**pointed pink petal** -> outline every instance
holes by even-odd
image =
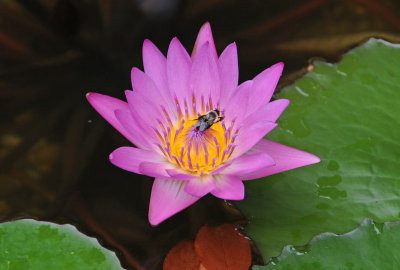
[[[256,111],[246,117],[244,121],[247,125],[251,125],[256,123],[259,122],[263,122],[267,121],[274,122],[278,119],[281,114],[289,104],[290,101],[286,99],[279,99],[266,104],[262,106]]]
[[[263,139],[254,146],[249,152],[260,152],[265,153],[271,156],[275,160],[276,165],[271,167],[261,169],[255,172],[247,174],[241,176],[241,179],[245,180],[249,180],[263,177],[285,171],[304,166],[314,164],[320,162],[320,158],[312,154],[284,145],[271,141]]]
[[[257,171],[263,168],[270,167],[275,165],[275,161],[268,154],[264,153],[256,153],[254,154],[244,155],[234,160],[230,166],[224,170],[221,174],[238,175],[248,174],[252,172]]]
[[[199,197],[193,196],[185,192],[184,188],[188,181],[170,180],[156,178],[153,184],[150,201],[149,212],[149,220],[152,225],[157,225],[166,219],[170,217],[180,211],[186,208],[195,202],[199,199]]]
[[[192,174],[187,174],[182,171],[174,169],[167,169],[167,172],[171,178],[178,180],[191,180],[197,177],[198,176],[190,175]]]
[[[177,97],[178,101],[179,101],[181,110],[184,110],[184,100],[186,99],[187,104],[189,104],[189,99],[190,91],[188,91],[189,87],[189,79],[192,63],[190,57],[187,52],[177,38],[173,38],[169,46],[167,58],[167,71],[169,87],[173,98]]]
[[[136,148],[132,147],[120,147],[112,152],[109,157],[110,162],[115,165],[125,170],[141,174],[139,170],[139,164],[142,162],[149,161],[164,162],[165,158],[154,152]]]
[[[225,163],[225,164],[217,168],[213,171],[208,174],[212,175],[216,175],[222,172],[223,171],[233,163]]]
[[[117,118],[125,129],[132,133],[132,136],[137,140],[139,144],[142,144],[146,147],[139,147],[141,148],[151,150],[160,154],[163,155],[162,151],[155,144],[155,142],[159,142],[159,138],[152,128],[150,127],[149,122],[144,121],[142,117],[139,116],[137,112],[130,110],[129,112],[125,110],[115,110],[115,114]]]
[[[133,141],[132,141],[134,145],[140,148],[145,149],[157,149],[149,142],[148,137],[145,132],[141,129],[141,127],[132,116],[131,112],[128,108],[128,110],[123,110],[119,109],[114,112],[117,119],[124,128],[129,132],[132,137]]]
[[[283,70],[284,64],[281,62],[276,64],[265,70],[253,79],[253,86],[250,92],[249,101],[249,108],[248,115],[255,111],[257,111],[260,107],[269,102],[272,96]]]
[[[202,197],[209,193],[211,191],[216,187],[215,182],[213,176],[209,175],[203,175],[201,176],[196,178],[189,181],[188,183],[185,187],[185,191],[193,196]]]
[[[215,176],[216,186],[210,193],[219,198],[229,200],[242,200],[244,197],[244,187],[243,183],[237,176],[229,175],[217,175],[219,176]]]
[[[232,44],[228,45],[222,53],[218,60],[218,66],[221,84],[220,97],[220,101],[221,105],[226,103],[238,85],[238,60],[236,44],[232,43]]]
[[[156,85],[153,81],[147,74],[136,68],[133,68],[131,72],[132,84],[134,95],[136,92],[142,96],[144,96],[148,102],[154,107],[158,108],[161,104],[165,108],[170,117],[174,120],[176,118],[176,114],[173,106],[173,102],[170,96],[169,90],[165,88],[162,90],[158,89]]]
[[[166,102],[163,100],[154,100],[153,101],[153,97],[163,98],[161,97],[159,92],[160,92],[155,83],[149,76],[149,75],[145,73],[139,69],[135,67],[131,69],[131,74],[132,90],[134,91],[138,91],[143,94],[146,94],[149,98],[152,101],[156,104],[162,104]]]
[[[170,163],[167,161],[163,161],[165,162],[143,162],[139,164],[139,170],[141,174],[157,178],[169,179],[171,178],[167,172],[165,171],[168,169],[174,168],[174,166]]]
[[[218,61],[218,55],[215,46],[211,29],[210,23],[206,21],[202,26],[198,34],[192,53],[192,58],[193,60],[196,54],[197,54],[199,49],[206,43],[208,42],[210,45],[211,52],[213,59],[214,57],[214,61]]]
[[[115,110],[122,109],[129,110],[129,107],[127,103],[121,100],[108,96],[96,93],[88,93],[86,96],[88,101],[101,116],[107,121],[125,137],[134,144],[136,140],[132,136],[121,124],[117,119],[114,113]]]
[[[252,81],[245,81],[238,87],[230,97],[225,107],[221,102],[222,109],[223,107],[224,121],[227,123],[226,126],[229,127],[231,123],[231,121],[235,119],[235,127],[239,126],[242,122],[246,114],[249,94],[252,85]]]
[[[155,106],[153,102],[149,100],[147,96],[139,91],[131,91],[127,90],[125,93],[131,111],[134,118],[141,120],[141,126],[145,129],[147,134],[155,134],[153,128],[159,127],[159,123],[157,121],[158,118],[164,126],[168,126],[168,124],[164,118],[165,117],[154,117],[158,115],[164,115],[159,106]]]
[[[159,50],[150,40],[146,39],[143,44],[143,64],[145,73],[150,77],[155,84],[158,89],[163,93],[164,98],[166,98],[165,94],[169,94],[168,87],[167,71],[166,58]]]
[[[277,126],[277,124],[272,122],[258,122],[248,127],[246,126],[242,127],[237,138],[236,137],[235,143],[237,146],[233,153],[231,157],[232,160],[240,156],[245,153],[249,150],[258,142],[269,132]]]
[[[189,83],[196,98],[196,105],[197,111],[201,112],[202,105],[205,105],[211,96],[213,101],[218,100],[220,87],[219,74],[216,62],[214,60],[211,56],[209,43],[208,42],[202,46],[194,58],[191,72],[190,76]],[[202,97],[205,100],[202,104]],[[202,111],[203,114],[208,111]]]
[[[159,127],[155,117],[151,117],[151,115],[159,115],[160,111],[153,107],[149,102],[146,97],[145,97],[138,92],[134,92],[126,89],[125,94],[131,112],[132,118],[142,131],[143,131],[144,137],[149,143],[149,148],[156,149],[154,143],[160,143],[160,139],[154,131],[154,127]],[[163,124],[166,125],[165,121],[162,121]],[[162,150],[157,149],[157,152]]]

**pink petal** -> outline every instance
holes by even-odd
[[[142,129],[139,123],[133,118],[130,110],[123,110],[119,109],[114,112],[117,119],[124,128],[129,132],[132,137],[133,141],[132,140],[133,144],[140,148],[145,149],[156,149],[153,144],[150,143],[148,139],[149,137]]]
[[[125,110],[129,110],[129,107],[127,103],[121,100],[108,96],[96,93],[88,93],[86,96],[88,101],[101,116],[107,121],[125,137],[134,144],[138,141],[123,127],[116,117],[114,113],[115,110],[121,109]]]
[[[159,115],[162,113],[150,103],[149,103],[148,99],[137,91],[134,92],[126,89],[125,94],[131,112],[132,118],[142,131],[145,137],[150,143],[154,150],[154,142],[161,142],[154,130],[157,127],[159,127],[159,123],[157,121],[155,117],[150,117],[153,115]],[[163,125],[167,125],[163,118],[161,118],[161,122]]]
[[[170,180],[156,178],[153,184],[150,201],[149,212],[149,220],[152,225],[157,225],[166,219],[180,211],[186,208],[195,202],[199,199],[199,197],[193,196],[185,192],[184,188],[188,181]]]
[[[167,58],[167,71],[169,87],[173,98],[177,97],[178,101],[179,101],[181,110],[185,109],[184,108],[184,100],[186,99],[187,104],[189,104],[189,99],[190,91],[188,91],[189,87],[189,78],[192,64],[190,57],[187,52],[177,38],[173,38],[169,46]]]
[[[282,62],[276,64],[265,70],[253,79],[253,86],[250,92],[249,101],[249,108],[248,115],[255,111],[257,111],[260,107],[269,102],[272,96],[281,75],[284,65]]]
[[[132,147],[120,147],[112,152],[109,157],[110,162],[115,165],[125,170],[140,174],[141,174],[139,167],[140,163],[148,161],[148,162],[152,161],[159,162],[164,162],[165,158],[154,152],[146,150],[136,148]]]
[[[252,81],[245,81],[236,89],[227,102],[226,106],[222,107],[224,112],[224,120],[227,124],[228,128],[230,125],[231,121],[235,119],[235,123],[236,127],[241,124],[246,114],[249,94],[252,85]],[[222,106],[224,105],[221,103]]]
[[[158,162],[160,163],[152,162],[143,162],[139,164],[139,170],[141,174],[153,177],[158,178],[168,179],[172,177],[168,174],[166,170],[174,168],[174,166],[170,163],[166,161],[163,162]]]
[[[244,122],[248,125],[250,125],[254,124],[258,122],[263,122],[267,121],[274,122],[278,119],[281,114],[289,104],[290,101],[286,99],[281,99],[270,102],[264,105],[256,111],[251,114],[245,118]]]
[[[218,57],[214,42],[210,24],[211,23],[207,22],[202,25],[202,26],[198,34],[192,53],[192,58],[193,60],[196,54],[197,54],[199,49],[206,43],[208,42],[210,45],[211,52],[213,59],[214,57],[214,61],[218,61]]]
[[[238,145],[237,146],[233,153],[231,157],[232,160],[240,156],[245,153],[264,137],[265,135],[277,126],[277,124],[272,122],[258,122],[248,127],[244,125],[239,132],[239,134],[234,143]]]
[[[252,172],[257,171],[263,168],[270,167],[275,165],[275,161],[268,154],[264,153],[256,153],[254,154],[244,155],[234,160],[230,166],[224,170],[221,174],[238,175],[248,174]]]
[[[168,169],[166,170],[169,176],[174,179],[179,180],[191,180],[197,177],[193,175],[185,173],[182,171],[174,169]]]
[[[150,77],[158,89],[164,94],[164,98],[167,98],[169,94],[168,87],[167,69],[166,58],[159,50],[150,40],[146,39],[143,44],[143,64],[145,73]]]
[[[198,52],[194,58],[191,72],[189,82],[191,88],[196,98],[196,107],[198,112],[207,113],[201,109],[207,102],[211,96],[213,101],[218,100],[220,87],[219,74],[216,62],[214,60],[211,56],[209,43],[207,42],[200,48]],[[202,103],[202,97],[204,101]]]
[[[234,90],[238,87],[238,60],[236,44],[234,43],[229,44],[222,53],[218,60],[218,66],[221,84],[220,97],[220,101],[221,105],[226,103],[231,95],[232,95]]]
[[[208,174],[212,175],[216,175],[222,172],[223,171],[233,163],[226,163],[222,165],[221,165],[213,171]]]
[[[242,200],[244,197],[244,187],[243,183],[237,176],[229,175],[217,175],[219,176],[215,176],[216,186],[210,193],[219,198],[229,200]]]
[[[125,93],[131,111],[134,118],[141,120],[141,126],[145,129],[148,134],[154,134],[153,128],[159,127],[159,123],[157,121],[158,118],[164,126],[168,126],[168,124],[163,117],[155,117],[163,114],[160,107],[156,107],[153,102],[149,100],[147,96],[139,91],[131,91],[127,90]]]
[[[196,178],[189,181],[187,185],[185,187],[185,191],[193,196],[202,197],[204,196],[211,191],[216,187],[215,182],[213,176],[209,175],[203,175],[201,176]]]
[[[247,174],[242,175],[241,179],[245,180],[249,180],[263,177],[285,171],[304,166],[314,164],[320,162],[320,158],[314,155],[294,148],[271,141],[263,139],[254,146],[249,152],[253,153],[256,152],[260,152],[265,153],[272,157],[275,161],[277,165],[270,167],[261,169],[255,172]]]
[[[151,127],[148,122],[144,121],[142,117],[140,117],[136,111],[116,110],[115,113],[117,118],[120,122],[123,127],[133,134],[135,134],[134,137],[137,141],[145,146],[144,149],[152,150],[162,155],[163,154],[159,147],[155,143],[161,141],[157,135]]]
[[[177,118],[173,105],[173,103],[168,90],[164,88],[163,90],[158,89],[153,81],[147,74],[136,68],[133,68],[131,74],[133,91],[135,96],[136,92],[146,98],[147,102],[151,104],[152,107],[159,108],[161,104],[167,111],[172,120]]]

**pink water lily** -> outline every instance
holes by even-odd
[[[282,99],[269,102],[283,70],[283,63],[278,63],[263,71],[252,80],[246,81],[238,85],[238,65],[236,44],[232,43],[218,56],[214,43],[210,25],[206,22],[199,32],[191,57],[187,52],[177,38],[172,39],[166,58],[150,40],[145,40],[143,46],[143,58],[144,72],[136,68],[132,69],[131,77],[133,90],[125,90],[127,102],[97,93],[89,93],[87,97],[90,103],[101,115],[136,147],[120,147],[110,154],[110,161],[118,167],[136,173],[155,177],[152,189],[149,211],[149,220],[151,224],[156,225],[192,204],[208,193],[222,199],[239,200],[244,199],[244,185],[242,181],[255,179],[299,167],[319,162],[319,158],[312,154],[262,138],[277,125],[276,120],[288,105],[290,100]],[[199,118],[216,109],[219,114],[209,127],[203,130],[196,128]]]

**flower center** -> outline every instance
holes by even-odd
[[[186,121],[182,121],[180,125],[172,130],[170,145],[171,161],[182,168],[196,174],[206,174],[214,170],[227,159],[230,154],[227,150],[228,148],[234,150],[228,147],[224,135],[225,131],[223,125],[219,122],[204,131],[200,131],[195,128],[195,124],[197,120],[186,119]]]
[[[225,125],[225,120],[215,123],[210,127],[202,131],[196,129],[195,126],[199,115],[196,109],[196,100],[193,96],[192,110],[189,110],[190,107],[185,103],[182,111],[176,99],[177,111],[180,121],[174,126],[164,108],[162,108],[168,124],[165,126],[159,120],[160,129],[153,128],[157,134],[161,142],[158,146],[168,160],[182,169],[192,174],[207,174],[221,167],[224,163],[232,154],[236,146],[234,142],[238,132],[239,128],[233,130],[234,120],[230,123],[228,129]],[[204,106],[203,98],[200,111],[204,114],[213,109],[211,101]]]

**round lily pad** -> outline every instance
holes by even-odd
[[[266,266],[256,266],[252,268],[255,270],[278,270],[282,269],[301,270],[319,269],[342,270],[365,269],[400,269],[400,257],[399,253],[400,245],[400,222],[383,223],[375,223],[370,219],[366,219],[354,230],[343,235],[338,235],[331,233],[324,233],[317,236],[307,245],[299,247],[290,246],[286,246],[280,256],[274,259]]]
[[[96,239],[87,236],[81,233],[73,225],[60,225],[48,222],[43,222],[30,219],[17,220],[0,224],[0,270],[24,270],[28,269],[33,270],[57,270],[61,269],[66,270],[96,270],[112,270],[123,269],[114,252],[109,251],[101,246]]]
[[[335,64],[316,62],[313,70],[277,95],[276,98],[287,98],[292,102],[278,121],[279,126],[267,136],[268,139],[316,154],[322,159],[321,163],[270,176],[264,179],[246,182],[246,198],[238,204],[249,220],[247,234],[254,240],[261,251],[266,262],[272,257],[279,255],[285,245],[305,245],[313,236],[325,232],[342,234],[354,229],[365,217],[370,217],[379,222],[400,220],[400,51],[400,47],[381,40],[372,39],[363,45],[347,53],[339,63]]]

